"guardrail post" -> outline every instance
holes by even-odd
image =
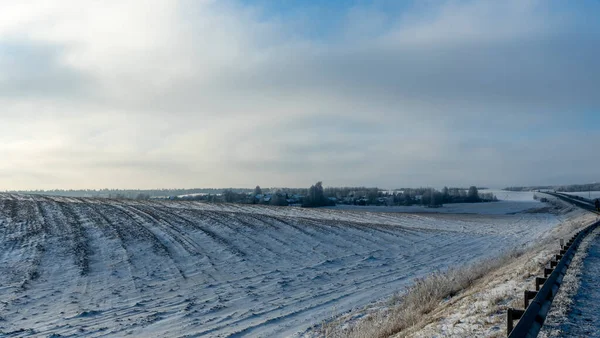
[[[533,291],[525,290],[524,293],[524,307],[526,310],[529,305],[529,301],[534,298],[537,294],[537,291]]]
[[[544,284],[546,282],[547,278],[541,277],[536,277],[535,281],[536,291],[538,291],[540,290],[540,286]]]
[[[560,239],[559,241],[561,249],[564,245],[564,239]]]
[[[508,308],[507,315],[507,335],[510,335],[514,327],[514,321],[516,318],[516,320],[520,319],[523,315],[525,311],[520,309]]]
[[[551,268],[544,268],[544,277],[547,278],[553,271],[553,269]]]

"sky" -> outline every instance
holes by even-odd
[[[378,186],[382,188],[473,185],[496,187],[523,185],[599,182],[600,95],[600,1],[508,0],[504,1],[220,0],[54,0],[0,0],[0,190],[51,189],[242,187],[303,187],[322,179],[325,186]]]

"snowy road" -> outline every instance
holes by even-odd
[[[512,245],[521,245],[541,236],[559,222],[555,216],[543,213],[524,213],[512,215],[422,215],[276,207],[185,202],[149,202],[0,195],[0,334],[11,337],[61,335],[94,337],[127,335],[144,337],[217,336],[287,336],[297,334],[333,315],[382,298],[400,290],[414,278],[456,263],[460,264],[496,253]]]
[[[581,269],[580,282],[577,292],[572,300],[572,305],[567,315],[560,327],[560,329],[564,335],[572,337],[600,337],[600,309],[599,305],[600,295],[600,264],[600,235],[596,235],[590,245]]]

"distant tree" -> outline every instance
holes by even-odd
[[[143,193],[139,193],[136,197],[137,200],[148,200],[150,199],[150,195],[148,194]]]
[[[372,188],[374,189],[369,189],[366,194],[367,202],[369,204],[376,204],[379,196],[379,190],[376,188]]]
[[[433,189],[431,198],[432,198],[431,202],[431,206],[437,206],[435,207],[442,206],[444,202],[444,198],[442,193],[434,190]]]
[[[321,180],[314,185],[309,188],[308,195],[308,203],[312,205],[313,206],[317,206],[321,205],[325,197],[324,196],[322,184]]]
[[[303,201],[303,207],[314,207],[331,205],[335,205],[335,203],[331,201],[325,196],[323,187],[321,181],[320,181],[313,185],[308,189],[306,198]]]
[[[236,202],[237,198],[237,194],[233,191],[230,189],[228,189],[223,191],[222,195],[225,201],[225,202],[230,203]]]
[[[443,203],[447,203],[450,202],[450,196],[448,187],[445,186],[442,190],[442,195]]]
[[[497,198],[493,193],[489,192],[485,193],[479,193],[480,200],[484,201],[489,202],[497,201]],[[534,199],[536,199],[536,197],[534,194]]]
[[[406,192],[403,194],[404,200],[404,205],[406,206],[410,206],[414,204],[415,202],[413,198],[410,194],[411,193]]]
[[[275,193],[272,197],[270,201],[271,206],[272,205],[279,206],[287,206],[288,204],[287,200],[284,194],[279,193]]]
[[[467,195],[467,201],[472,202],[477,202],[480,200],[477,187],[473,186],[470,186]]]
[[[262,188],[261,190],[260,186],[257,185],[254,190],[254,196],[262,194]]]
[[[435,207],[444,205],[443,204],[443,194],[433,189],[429,189],[423,193],[421,203],[425,206],[435,206]]]

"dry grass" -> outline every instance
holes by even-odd
[[[422,321],[425,316],[432,311],[442,302],[451,298],[463,290],[471,286],[477,280],[494,270],[513,260],[523,254],[522,250],[509,252],[499,257],[482,261],[465,267],[453,269],[443,272],[436,272],[424,278],[418,279],[402,294],[394,296],[392,301],[388,302],[389,307],[385,310],[371,314],[353,323],[342,325],[342,319],[324,322],[321,327],[320,334],[325,337],[335,338],[342,337],[360,338],[373,337],[388,337],[400,333]],[[493,299],[498,303],[502,301],[501,295]]]

